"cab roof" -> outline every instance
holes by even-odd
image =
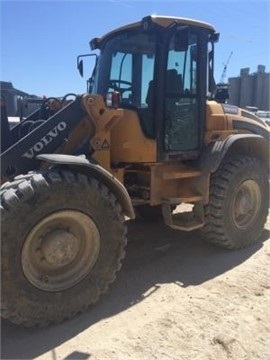
[[[124,25],[109,32],[103,36],[99,38],[95,38],[90,41],[90,45],[92,49],[98,48],[100,43],[101,43],[106,39],[123,30],[127,30],[141,26],[145,23],[154,23],[165,28],[175,23],[185,25],[190,25],[194,26],[208,29],[213,32],[215,32],[215,28],[211,24],[204,22],[188,18],[177,17],[171,16],[151,15],[145,17],[140,21]]]

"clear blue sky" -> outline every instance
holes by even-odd
[[[14,87],[34,95],[61,96],[69,92],[82,93],[86,92],[86,79],[81,78],[76,68],[76,59],[77,55],[90,52],[89,41],[93,38],[102,35],[115,28],[130,22],[138,21],[143,17],[151,14],[177,16],[191,18],[211,23],[220,34],[220,40],[216,47],[216,57],[215,78],[219,81],[225,64],[231,52],[233,53],[227,68],[227,77],[239,76],[240,68],[249,67],[252,72],[256,72],[258,64],[266,65],[266,71],[270,72],[270,24],[270,0],[240,0],[214,1],[176,0],[172,1],[158,0],[110,0],[82,1],[54,0],[40,1],[0,0],[1,6],[1,63],[0,80],[12,82]]]

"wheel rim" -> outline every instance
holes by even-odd
[[[236,226],[241,229],[246,229],[250,227],[253,223],[257,216],[262,202],[260,187],[255,181],[251,180],[247,180],[242,183],[238,188],[235,194],[233,201],[233,219]]]
[[[98,258],[100,247],[100,235],[97,227],[90,217],[78,211],[66,210],[54,213],[41,220],[31,231],[27,236],[22,251],[21,259],[23,271],[25,276],[31,284],[41,290],[54,292],[67,289],[77,284],[88,275],[94,266]]]

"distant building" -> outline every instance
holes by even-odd
[[[261,110],[270,111],[270,73],[265,73],[265,65],[258,65],[256,73],[250,74],[250,68],[244,68],[240,70],[240,76],[236,77],[229,78],[229,86],[230,98],[228,101],[229,104],[233,104],[246,109],[247,106],[255,107]]]
[[[28,94],[22,91],[18,90],[14,88],[12,82],[0,81],[0,86],[1,96],[5,102],[7,109],[8,116],[18,116],[18,108],[17,104],[18,100],[18,97],[23,97],[28,95]]]
[[[35,95],[31,95],[23,91],[14,88],[12,82],[0,81],[0,87],[1,99],[3,99],[5,103],[8,117],[25,117],[29,115],[38,108],[39,108],[43,100],[42,98]]]

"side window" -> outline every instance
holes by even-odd
[[[206,95],[211,98],[213,98],[215,93],[216,87],[213,72],[214,72],[213,65],[213,54],[214,52],[213,45],[212,43],[208,43],[208,63],[207,86],[207,93]]]
[[[197,94],[197,44],[195,43],[196,44],[191,44],[191,46],[189,48],[188,55],[187,68],[185,73],[188,74],[189,74],[189,85],[190,85],[189,89],[189,93],[194,95]]]
[[[120,91],[122,98],[122,102],[125,104],[129,104],[137,106],[139,108],[145,108],[149,106],[149,97],[151,97],[149,88],[153,79],[154,69],[154,63],[155,59],[153,55],[140,54],[142,55],[128,53],[116,52],[112,57],[111,73],[110,74],[109,87],[108,91],[112,91],[114,89]],[[142,67],[141,78],[139,76],[139,72],[134,69]]]
[[[142,55],[142,69],[141,90],[141,107],[144,108],[149,106],[150,105],[151,107],[151,101],[153,96],[150,92],[152,91],[151,87],[152,81],[153,83],[154,69],[154,64],[155,60],[154,55],[151,56],[143,54],[145,55]]]
[[[108,91],[116,90],[120,92],[122,96],[122,100],[128,102],[131,96],[131,92],[132,88],[131,86],[132,78],[132,55],[129,53],[116,52],[112,58],[111,72],[110,74],[109,87]]]
[[[169,47],[167,66],[167,71],[168,71],[174,68],[176,72],[179,79],[178,81],[181,83],[181,91],[186,94],[197,94],[197,36],[192,34],[190,36],[188,48],[186,50],[180,51],[174,49],[174,44],[175,40],[172,36]],[[167,88],[171,86],[170,79],[167,79]]]
[[[154,106],[155,97],[154,93],[155,87],[153,83],[155,62],[156,45],[157,41],[156,34],[140,31],[139,32],[127,31],[126,33],[115,37],[105,43],[102,49],[100,60],[98,64],[98,75],[95,80],[98,84],[97,89],[98,93],[105,94],[114,90],[120,92],[121,96],[121,107],[137,111],[138,117],[143,131],[146,136],[150,138],[155,138],[155,129],[154,116],[155,104]]]

